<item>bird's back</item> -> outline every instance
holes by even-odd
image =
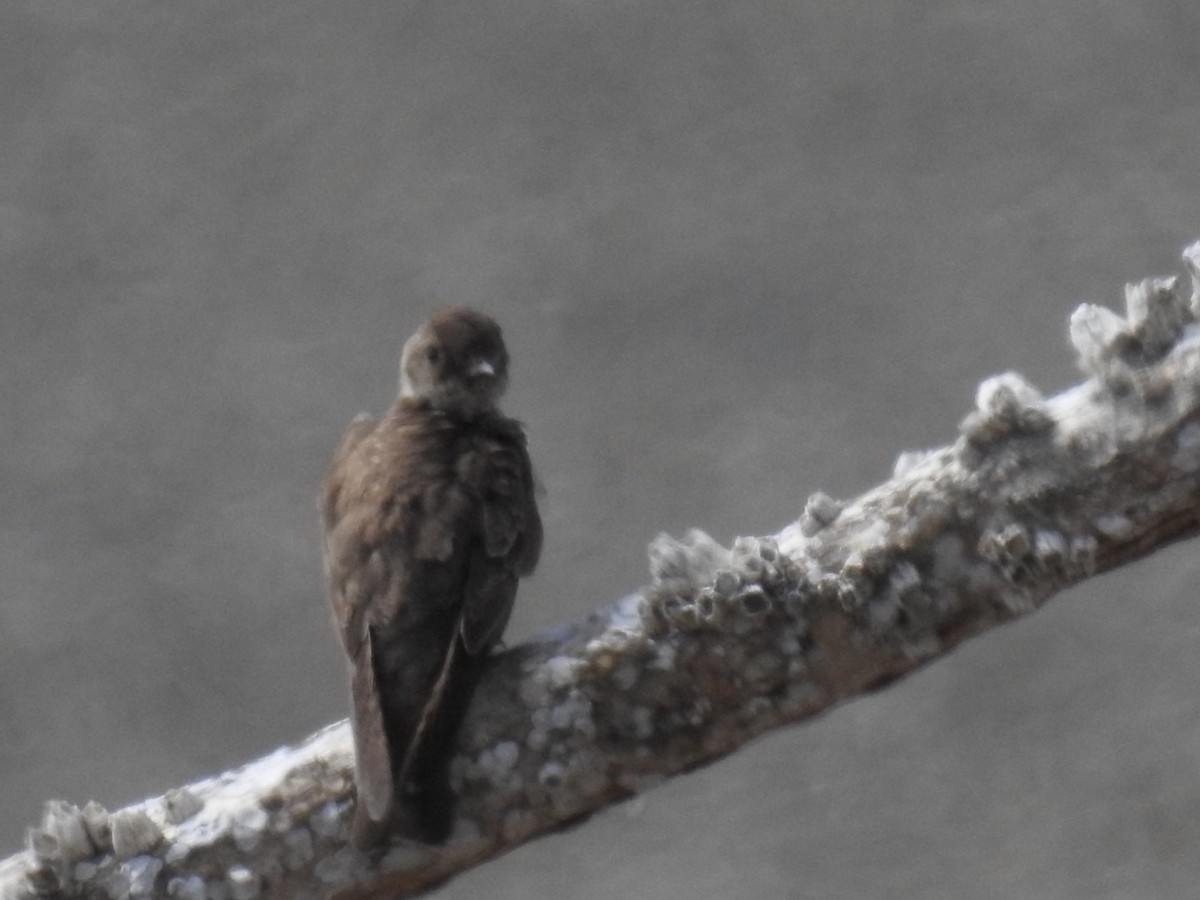
[[[479,556],[523,575],[532,570],[540,550],[541,527],[533,497],[532,475],[520,424],[497,413],[461,420],[416,401],[400,400],[382,420],[359,419],[352,424],[332,462],[325,483],[322,502],[326,558],[331,598],[349,594],[343,601],[367,606],[373,623],[389,621],[406,602],[420,605],[422,595],[452,591],[464,578],[471,556]],[[445,595],[440,602],[454,605],[455,597]]]

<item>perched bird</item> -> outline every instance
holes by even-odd
[[[519,578],[532,572],[541,550],[542,530],[524,433],[519,423],[501,414],[496,405],[507,383],[508,356],[497,323],[478,311],[457,307],[438,311],[411,336],[401,353],[399,398],[380,421],[359,415],[349,427],[331,462],[321,499],[328,590],[336,628],[349,661],[356,768],[357,805],[350,840],[362,850],[379,845],[393,828],[430,843],[444,843],[453,825],[453,801],[448,772],[456,735],[491,648],[500,638],[512,610]]]

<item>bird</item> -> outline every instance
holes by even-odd
[[[445,843],[453,828],[454,798],[448,773],[457,734],[492,649],[498,644],[513,608],[519,579],[533,573],[541,551],[543,533],[523,426],[499,411],[498,403],[507,385],[509,359],[500,327],[487,314],[462,306],[438,310],[403,344],[399,396],[379,420],[360,414],[347,429],[329,465],[320,496],[325,574],[334,626],[348,661],[355,764],[355,810],[349,840],[362,851],[377,848],[394,832],[431,844]]]

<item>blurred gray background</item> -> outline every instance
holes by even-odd
[[[47,797],[120,805],[246,760],[345,715],[344,672],[322,597],[314,496],[329,454],[352,415],[390,403],[400,343],[431,308],[451,302],[478,305],[502,320],[515,361],[507,409],[528,424],[549,535],[540,571],[522,592],[509,640],[582,615],[646,581],[645,544],[658,531],[702,527],[720,539],[782,527],[815,488],[850,497],[887,477],[897,451],[950,442],[981,378],[1013,367],[1051,393],[1076,381],[1065,322],[1079,301],[1118,303],[1124,281],[1179,270],[1179,249],[1200,235],[1200,6],[1188,0],[1044,4],[1035,0],[540,2],[209,2],[10,0],[0,8],[0,723],[0,852],[16,850]],[[439,898],[1190,898],[1200,877],[1200,718],[1196,546],[1183,545],[1058,598],[1043,613],[986,636],[892,689],[790,730],[446,885]]]

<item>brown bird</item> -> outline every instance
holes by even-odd
[[[349,660],[356,767],[357,806],[350,840],[362,850],[377,846],[395,828],[429,843],[447,839],[454,819],[448,770],[456,735],[492,646],[499,640],[512,610],[519,578],[532,572],[541,550],[542,528],[535,502],[532,470],[521,425],[500,413],[496,405],[507,383],[508,357],[498,325],[486,315],[467,308],[449,308],[434,314],[406,343],[402,351],[399,398],[379,422],[361,415],[352,422],[333,458],[323,488],[324,558],[335,625]]]

